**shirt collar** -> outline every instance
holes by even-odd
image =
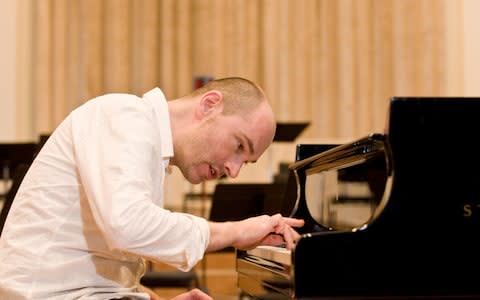
[[[157,87],[142,95],[144,99],[151,103],[154,110],[155,116],[158,126],[159,133],[159,137],[161,142],[161,152],[163,157],[173,157],[173,142],[169,115],[168,104],[166,98],[161,90]]]

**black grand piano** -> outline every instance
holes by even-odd
[[[293,251],[279,247],[262,246],[246,251],[236,250],[236,267],[239,287],[243,293],[257,299],[480,299],[480,147],[477,138],[480,127],[480,98],[395,97],[390,100],[388,127],[384,133],[373,133],[347,144],[333,145],[297,145],[295,163],[291,164],[289,181],[282,200],[266,208],[268,213],[280,212],[287,215],[305,219],[306,225],[298,231],[303,235]]]

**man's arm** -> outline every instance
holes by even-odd
[[[304,220],[283,217],[279,214],[271,216],[265,215],[254,217],[239,221],[225,222],[209,222],[210,230],[210,240],[207,248],[207,252],[216,251],[231,246],[240,249],[250,249],[260,245],[277,245],[286,244],[287,249],[292,249],[300,236],[293,228],[304,226]]]

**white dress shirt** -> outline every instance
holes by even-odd
[[[209,230],[207,220],[190,215],[163,210],[163,188],[166,168],[173,153],[172,137],[167,102],[161,90],[156,87],[141,98],[126,94],[109,94],[92,99],[76,109],[64,120],[52,134],[34,161],[23,181],[12,206],[0,239],[0,299],[109,299],[125,297],[132,299],[149,299],[148,295],[137,291],[140,278],[144,272],[144,258],[164,262],[185,271],[191,268],[203,257],[209,238]]]

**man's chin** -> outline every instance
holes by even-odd
[[[196,180],[188,179],[187,177],[187,181],[192,184],[198,184],[202,182],[202,180]]]
[[[181,172],[183,176],[189,183],[194,184],[198,184],[204,181],[206,181],[206,179],[199,176],[200,175],[196,172],[192,172],[188,170],[184,170],[180,169]]]
[[[197,176],[196,176],[189,174],[184,174],[185,179],[190,183],[193,184],[198,184],[204,181],[205,180],[203,180]]]

